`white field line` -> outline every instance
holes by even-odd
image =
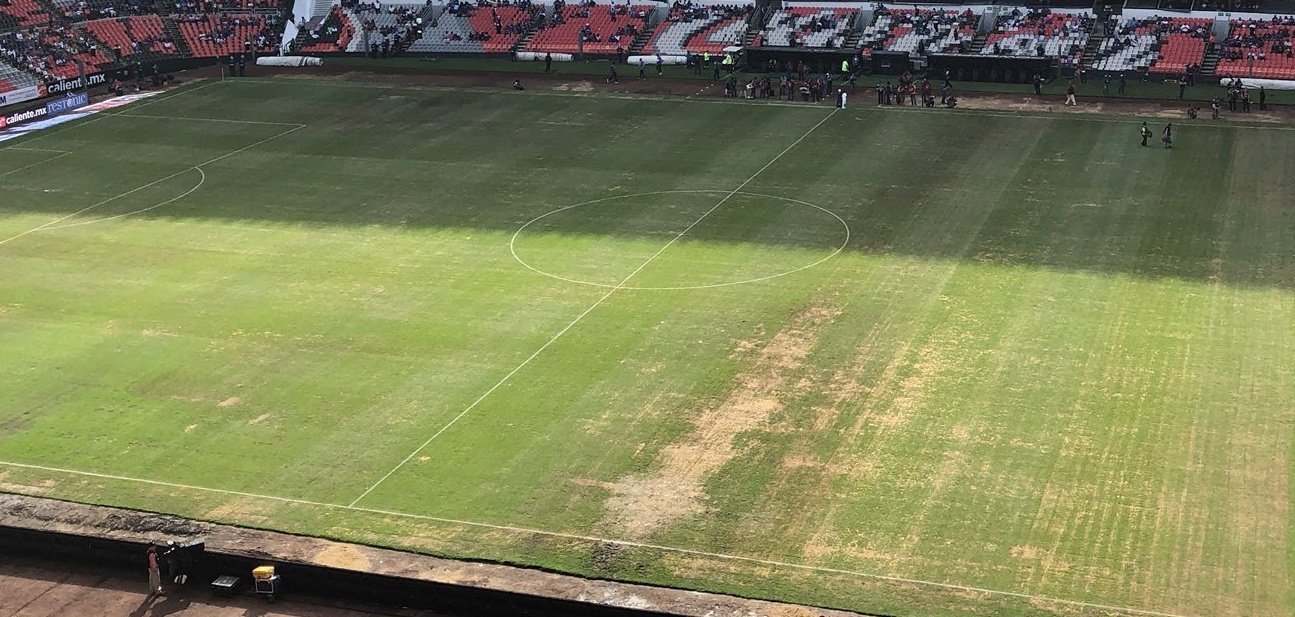
[[[211,81],[194,87],[186,88],[172,94],[158,97],[127,105],[119,112],[97,114],[89,119],[84,121],[76,122],[31,134],[25,139],[21,139],[16,145],[0,147],[0,149],[28,149],[35,150],[35,148],[26,148],[22,146],[35,140],[57,134],[109,118],[124,114],[125,111],[138,109],[197,91],[221,82]]]
[[[287,126],[296,127],[304,127],[304,124],[298,123],[229,119],[198,117],[187,117],[135,114],[120,113],[114,115],[120,117],[183,121],[206,122],[238,124],[253,125]]]
[[[66,215],[57,218],[38,226],[4,239],[0,239],[0,246],[33,233],[54,228],[58,223],[77,216],[106,204],[159,184],[165,181],[195,170],[202,174],[202,178],[198,185],[192,188],[180,197],[189,195],[205,182],[205,173],[201,168],[289,134],[305,127],[307,125],[299,125],[270,137],[261,140],[249,145],[216,157],[149,183],[111,197]],[[128,214],[133,214],[150,210],[177,201],[178,197]],[[94,223],[119,218],[125,215],[120,215],[58,227],[68,227],[77,225]]]
[[[199,167],[192,167],[189,171],[197,171],[200,175],[199,181],[191,188],[185,192],[162,202],[136,210],[111,216],[92,219],[57,225],[42,227],[41,231],[49,231],[100,223],[146,212],[165,206],[180,200],[197,191],[205,184],[206,176],[205,172]]]
[[[940,589],[1022,599],[1062,605],[1152,617],[1187,617],[1186,615],[1152,610],[1065,599],[951,583],[885,575],[844,569],[818,566],[654,544],[488,523],[416,514],[372,508],[229,490],[124,476],[5,461],[0,461],[1,466],[118,481],[316,507],[419,520],[520,534],[607,544],[769,566]]]
[[[0,178],[6,177],[37,166],[42,165],[67,156],[73,153],[66,151],[61,151],[37,149],[19,149],[24,151],[45,152],[59,152],[56,155],[18,168],[4,173],[0,173]]]
[[[787,147],[677,234],[668,242],[550,338],[538,349],[510,371],[457,415],[435,432],[418,447],[352,501],[349,505],[353,507],[403,467],[437,438],[461,419],[570,330],[615,293],[625,288],[626,284],[699,224],[737,194],[751,182],[807,138],[811,134],[835,115],[838,110],[834,109]]]

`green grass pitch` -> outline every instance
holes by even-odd
[[[900,615],[1290,615],[1295,608],[1295,535],[1291,481],[1295,466],[1295,140],[1291,127],[1199,122],[1178,127],[1176,148],[1138,147],[1136,118],[788,106],[407,88],[302,80],[213,83],[0,148],[0,489],[620,579]]]

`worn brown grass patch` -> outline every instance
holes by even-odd
[[[693,417],[694,430],[678,442],[668,445],[658,454],[654,471],[603,485],[613,493],[605,504],[610,524],[622,537],[643,538],[673,522],[706,511],[704,480],[740,453],[733,439],[744,432],[767,426],[772,415],[783,409],[783,398],[796,390],[798,382],[790,382],[791,374],[804,364],[824,328],[839,314],[839,310],[813,306],[797,313],[783,329],[757,349],[751,368],[736,377],[736,384],[725,399]]]

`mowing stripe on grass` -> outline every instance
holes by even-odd
[[[654,544],[488,523],[415,514],[350,505],[335,504],[302,499],[221,489],[116,475],[4,461],[0,461],[1,466],[58,473],[226,495],[301,505],[420,520],[521,534],[607,544],[762,565],[853,577],[857,578],[1036,601],[1150,617],[1190,617],[1186,615],[1153,610],[1065,599],[951,583],[932,581],[803,564]]]
[[[101,222],[147,211],[172,203],[196,191],[205,181],[206,175],[201,168],[284,136],[306,127],[308,125],[297,125],[292,128],[272,136],[190,167],[162,178],[106,199],[38,226],[4,239],[0,239],[0,246],[39,231]],[[171,179],[195,170],[202,175],[199,183],[183,194],[164,202],[125,214],[55,227],[58,223]],[[105,117],[117,117],[114,115]]]
[[[255,125],[288,126],[304,127],[306,125],[299,123],[243,120],[239,119],[228,119],[197,117],[186,117],[119,113],[114,115],[119,117],[187,121]]]
[[[40,152],[58,152],[55,156],[33,163],[29,164],[7,172],[0,174],[0,178],[6,177],[31,168],[62,158],[72,154],[71,152],[54,150],[18,148],[14,150]]]
[[[415,449],[406,457],[352,501],[349,505],[353,507],[403,467],[426,447],[488,397],[611,296],[625,287],[625,285],[679,240],[723,205],[835,115],[839,108],[833,110],[753,174],[728,193],[714,205],[681,231],[616,285],[609,290],[501,379]]]
[[[124,114],[127,109],[139,109],[150,105],[168,100],[206,88],[220,82],[211,81],[192,87],[184,88],[175,93],[141,102],[128,104],[120,112],[99,114],[87,120],[75,122],[54,128],[32,133],[25,140],[19,141],[16,145],[0,147],[0,149],[21,149],[38,150],[31,148],[22,148],[19,144],[25,144],[38,139],[97,122],[109,118]]]

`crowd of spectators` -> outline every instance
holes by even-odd
[[[48,81],[69,77],[80,73],[75,60],[87,62],[87,70],[93,70],[99,61],[109,61],[100,42],[83,30],[71,26],[61,25],[42,29],[30,28],[0,35],[0,53],[8,63]]]
[[[725,18],[742,17],[749,16],[754,10],[754,4],[742,5],[695,5],[690,2],[675,0],[665,20],[672,22],[685,22],[697,20],[708,20],[716,17]]]
[[[1221,41],[1220,54],[1221,59],[1264,61],[1271,55],[1288,58],[1295,57],[1292,41],[1295,36],[1295,17],[1274,17],[1270,20],[1246,20],[1235,25],[1228,38]]]
[[[488,0],[476,0],[475,4],[464,1],[456,1],[446,5],[446,14],[470,18],[479,11],[489,9],[491,14],[490,24],[493,29],[493,35],[525,35],[533,29],[542,28],[546,20],[542,5],[536,4],[530,0],[499,0],[495,2]],[[516,8],[526,18],[510,20],[507,24],[498,12],[498,8]],[[469,40],[483,42],[492,39],[492,32],[475,30],[467,36]],[[463,37],[453,32],[448,32],[443,38],[443,42],[461,41]]]
[[[920,9],[905,9],[894,11],[882,4],[876,4],[874,11],[877,18],[876,23],[888,22],[889,33],[874,44],[874,49],[884,49],[896,28],[906,28],[914,34],[923,39],[915,51],[919,55],[926,54],[926,43],[931,39],[940,35],[942,31],[965,31],[972,34],[979,25],[981,16],[968,9],[960,13],[941,8],[932,10]],[[957,46],[944,52],[959,51]],[[882,20],[883,17],[889,17],[889,20]]]

